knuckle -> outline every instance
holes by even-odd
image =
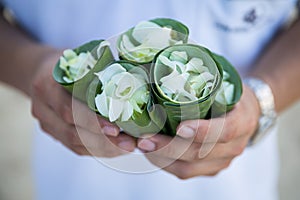
[[[207,176],[211,177],[216,176],[223,170],[229,167],[231,162],[231,160],[227,161],[225,161],[220,164],[216,170],[215,168],[215,171],[205,174],[205,176]]]
[[[70,123],[70,124],[73,123],[73,116],[71,110],[67,105],[63,105],[60,109],[60,114],[62,118],[65,122]]]
[[[41,119],[43,115],[42,111],[39,107],[34,99],[33,98],[31,105],[31,112],[32,116],[36,118],[37,119]]]
[[[39,79],[35,79],[32,83],[32,90],[33,94],[40,94],[43,90],[43,85]]]
[[[233,156],[238,156],[242,154],[244,150],[244,148],[245,148],[243,144],[240,144],[236,145],[233,149],[233,153],[232,151]]]
[[[32,116],[36,118],[39,118],[39,109],[36,108],[35,104],[32,104],[31,109]]]
[[[234,121],[230,119],[226,122],[225,121],[225,125],[223,129],[223,136],[222,138],[224,143],[230,142],[236,135],[238,132],[238,128],[235,121]]]
[[[193,145],[189,148],[191,148],[191,151],[188,155],[188,159],[191,161],[195,160],[199,160],[199,153],[201,146],[201,144],[196,144],[198,145]]]
[[[40,128],[47,133],[50,134],[49,131],[48,126],[47,126],[43,123],[39,123]]]
[[[181,166],[181,167],[177,169],[177,171],[176,175],[179,179],[184,180],[188,179],[192,177],[193,167],[190,166],[192,165],[186,164],[188,165]]]
[[[211,177],[216,176],[218,175],[220,171],[215,171],[217,172],[213,172],[206,175],[207,176]]]
[[[160,150],[164,151],[164,154],[171,157],[178,155],[178,153],[176,153],[176,151],[172,145],[167,146],[162,147],[162,149]]]
[[[221,165],[221,167],[219,171],[217,172],[219,172],[224,169],[228,168],[230,165],[232,160],[226,160],[228,161],[224,161]]]
[[[103,132],[102,128],[105,126],[101,126],[101,125],[97,120],[96,116],[91,116],[90,113],[86,113],[85,120],[81,120],[81,124],[86,127],[88,127],[89,130],[96,133],[103,133]]]
[[[108,152],[103,156],[107,158],[112,158],[117,156],[122,155],[122,154],[115,151],[113,152]]]
[[[81,143],[79,142],[80,140],[77,133],[76,129],[72,127],[73,128],[69,127],[68,127],[65,132],[66,136],[67,139],[69,144],[73,145],[77,145]]]
[[[205,120],[201,121],[201,125],[200,123],[196,128],[196,133],[195,140],[198,142],[202,142],[206,136],[209,132],[209,124],[208,120],[204,121]]]
[[[248,130],[251,130],[251,133],[255,133],[253,132],[257,129],[258,123],[258,121],[254,119],[255,120],[249,120],[249,127],[250,129]]]
[[[40,121],[39,125],[40,127],[44,132],[45,133],[52,137],[54,140],[59,141],[59,138],[55,135],[53,131],[50,127],[48,127],[50,126],[45,123],[41,123]]]
[[[75,153],[75,154],[79,156],[83,156],[87,154],[81,149],[82,148],[72,146],[72,147],[69,148]]]
[[[94,155],[98,157],[112,158],[117,156],[122,155],[122,150],[117,148],[116,148],[110,146],[111,144],[108,145],[107,143],[101,143],[104,145],[100,146],[91,152]]]
[[[237,128],[238,127],[234,124],[236,123],[228,123],[230,124],[226,124],[223,131],[223,142],[226,143],[230,142],[234,137],[235,139],[235,137],[238,131]]]
[[[226,143],[230,142],[234,137],[235,136],[235,132],[230,130],[230,131],[224,133],[223,138],[223,142]]]
[[[176,177],[182,180],[187,180],[189,177],[187,175],[180,173],[175,175],[178,176]]]

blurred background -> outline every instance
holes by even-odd
[[[0,83],[0,156],[0,200],[29,200],[34,199],[34,187],[31,169],[31,157],[34,121],[30,113],[30,103],[29,99],[18,92],[14,89]],[[300,192],[299,188],[300,182],[300,160],[299,156],[300,150],[300,123],[299,119],[300,111],[300,101],[280,116],[278,125],[279,127],[279,141],[281,164],[280,177],[278,187],[280,195],[280,199],[285,200],[300,199]]]

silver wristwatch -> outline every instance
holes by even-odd
[[[268,84],[267,84],[263,81],[257,78],[247,78],[243,81],[245,85],[246,85],[253,91],[259,103],[261,111],[261,115],[259,119],[258,126],[258,127],[256,131],[250,140],[248,145],[250,146],[255,144],[263,138],[274,126],[276,122],[277,116],[275,109],[274,97],[271,89]]]

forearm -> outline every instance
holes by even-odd
[[[9,84],[21,90],[27,94],[30,94],[30,83],[38,65],[45,57],[49,52],[54,51],[49,47],[47,47],[36,42],[32,39],[26,34],[22,31],[6,22],[2,16],[0,16],[0,61],[1,65],[0,72],[0,80]]]
[[[300,21],[299,19],[292,28],[274,40],[271,45],[268,49],[259,60],[256,67],[252,73],[252,75],[260,78],[267,82],[270,86],[273,92],[275,100],[275,106],[277,113],[282,111],[296,101],[300,99],[300,90],[299,88],[300,78]]]

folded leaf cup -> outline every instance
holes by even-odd
[[[220,89],[218,92],[214,102],[211,108],[209,117],[217,117],[228,112],[232,110],[234,106],[240,99],[243,91],[243,87],[241,79],[239,74],[229,61],[222,56],[219,55],[214,53],[210,53],[215,61],[223,70],[223,75],[222,84]]]
[[[215,99],[217,93],[221,86],[223,73],[222,69],[215,61],[208,50],[202,46],[191,44],[181,44],[168,47],[163,50],[156,55],[151,67],[151,84],[155,100],[159,104],[163,106],[167,114],[167,120],[165,134],[174,135],[176,134],[176,129],[179,123],[185,120],[205,118],[207,115],[209,110]]]
[[[159,132],[163,129],[166,116],[160,106],[153,103],[150,88],[148,74],[144,67],[127,61],[117,61],[110,64],[103,70],[94,74],[97,76],[90,85],[88,89],[87,101],[90,108],[111,122],[115,123],[126,133],[135,137],[139,137],[146,133],[150,133],[154,134]]]
[[[130,29],[124,33],[120,35],[117,41],[117,49],[119,53],[120,59],[127,60],[141,64],[150,63],[153,59],[156,54],[161,50],[167,47],[172,45],[185,43],[188,41],[189,30],[185,25],[180,22],[173,19],[163,18],[158,18],[147,21],[143,21],[139,23],[134,27]]]
[[[53,72],[53,76],[54,80],[60,84],[76,98],[86,103],[86,93],[87,89],[94,77],[94,73],[98,71],[103,69],[106,65],[114,61],[113,55],[109,47],[109,43],[104,40],[94,40],[74,49],[69,49],[65,50],[54,68]]]

